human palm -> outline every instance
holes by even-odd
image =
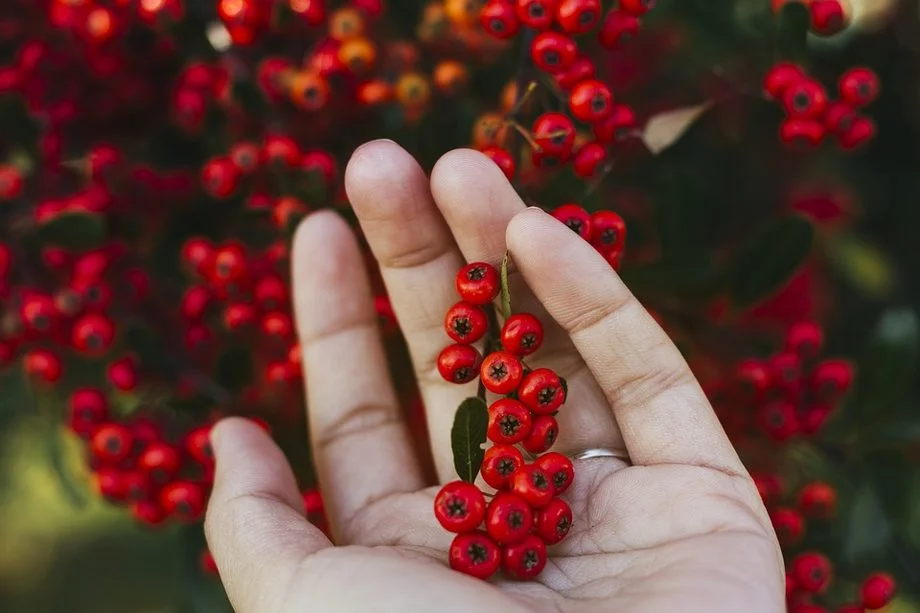
[[[514,308],[536,313],[547,324],[547,338],[532,365],[552,367],[569,380],[569,396],[559,415],[560,436],[553,450],[574,456],[591,449],[607,449],[618,455],[575,460],[575,484],[564,494],[576,521],[566,540],[550,549],[548,564],[536,581],[476,580],[447,569],[446,560],[451,536],[436,523],[432,508],[437,486],[427,488],[408,436],[386,366],[369,285],[358,246],[347,225],[332,213],[315,213],[299,229],[294,251],[295,301],[301,339],[315,463],[337,547],[304,519],[294,478],[280,450],[258,428],[240,420],[227,420],[214,429],[217,475],[206,524],[210,544],[232,603],[239,613],[286,613],[290,611],[631,611],[730,611],[771,612],[783,610],[782,561],[771,526],[757,493],[679,352],[599,256],[564,226],[537,210],[527,210],[492,162],[473,151],[454,151],[438,163],[429,182],[412,158],[392,142],[374,142],[356,151],[346,174],[346,186],[367,241],[378,262],[411,353],[425,406],[438,481],[455,480],[448,437],[454,409],[476,389],[442,382],[434,361],[444,343],[443,314],[456,299],[453,277],[464,261],[498,261],[509,248],[519,271],[513,278]]]

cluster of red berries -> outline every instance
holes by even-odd
[[[765,434],[771,441],[784,442],[798,435],[808,437],[814,436],[821,430],[852,385],[855,370],[849,361],[841,359],[821,359],[820,354],[823,344],[823,330],[814,322],[801,322],[788,329],[784,350],[766,359],[749,358],[738,362],[730,380],[711,385],[710,398],[730,435],[741,438],[753,430]]]
[[[484,389],[501,396],[488,407],[487,439],[494,444],[485,452],[480,471],[482,480],[497,491],[487,505],[484,493],[474,484],[459,480],[445,485],[434,499],[435,516],[444,528],[457,534],[448,550],[451,568],[484,579],[501,569],[509,576],[521,580],[535,578],[545,566],[548,546],[563,541],[572,524],[572,511],[560,495],[568,489],[574,478],[573,464],[566,456],[549,451],[558,436],[558,424],[554,416],[566,399],[566,385],[551,368],[528,369],[522,359],[540,349],[544,331],[538,319],[529,313],[515,313],[507,318],[500,332],[500,348],[483,357],[472,344],[481,340],[489,330],[487,310],[500,292],[501,280],[495,268],[485,263],[470,263],[459,272],[456,283],[462,301],[449,310],[444,321],[447,334],[457,343],[444,349],[437,360],[440,373],[449,382],[461,384],[479,379]],[[517,444],[536,457],[529,464]]]
[[[655,0],[622,0],[604,16],[599,0],[490,0],[483,6],[480,16],[483,28],[497,38],[504,40],[516,36],[523,26],[535,34],[529,41],[530,59],[538,69],[551,76],[556,89],[568,107],[568,114],[554,111],[542,113],[533,121],[528,140],[532,148],[531,163],[537,169],[554,169],[570,162],[572,170],[581,178],[595,177],[609,164],[611,149],[631,137],[636,125],[636,115],[629,105],[615,103],[613,93],[603,81],[597,79],[595,62],[579,50],[579,44],[575,37],[590,33],[600,24],[598,39],[605,48],[614,49],[639,33],[640,17],[654,7]],[[495,160],[508,176],[515,175],[515,160],[501,142],[483,143],[473,143]],[[593,137],[579,135],[575,120],[589,126]],[[525,92],[515,91],[515,96],[525,96]]]
[[[109,502],[129,506],[134,517],[145,524],[156,525],[170,518],[183,522],[194,522],[201,518],[213,479],[213,458],[209,440],[210,426],[201,426],[175,432],[175,423],[159,422],[151,416],[134,415],[125,421],[116,419],[102,390],[94,388],[80,388],[73,392],[69,401],[68,424],[71,430],[88,442],[89,462],[98,492]]]
[[[590,213],[576,203],[568,203],[554,209],[552,215],[567,226],[592,245],[611,265],[615,270],[619,270],[625,253],[626,239],[626,223],[618,213],[608,210],[601,210]]]
[[[850,69],[840,77],[838,87],[840,100],[831,100],[824,86],[818,81],[809,77],[801,66],[785,62],[774,65],[768,72],[764,81],[764,89],[767,96],[780,102],[787,115],[780,128],[780,138],[785,143],[799,143],[814,147],[822,143],[828,135],[835,135],[839,146],[845,150],[852,150],[868,142],[876,135],[875,123],[868,117],[858,114],[858,110],[872,103],[879,94],[879,82],[875,73],[868,68],[858,67]]]

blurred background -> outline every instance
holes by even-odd
[[[719,102],[657,159],[644,151],[637,162],[614,169],[603,186],[585,197],[586,208],[608,205],[641,219],[649,217],[664,246],[637,222],[633,260],[627,260],[624,276],[648,304],[678,288],[695,296],[696,269],[648,267],[646,254],[671,251],[687,267],[695,265],[698,248],[707,251],[706,261],[732,260],[733,234],[779,211],[806,213],[818,229],[813,249],[795,273],[736,324],[760,330],[776,326],[788,308],[824,323],[828,354],[853,359],[861,372],[856,391],[819,443],[786,448],[796,469],[839,486],[841,501],[834,524],[809,532],[810,547],[819,547],[855,575],[883,569],[898,577],[900,597],[885,610],[894,613],[920,612],[920,339],[917,315],[920,310],[920,6],[912,0],[849,0],[851,27],[833,38],[808,37],[811,66],[830,85],[843,70],[859,63],[878,73],[883,91],[870,112],[877,127],[877,138],[856,154],[844,155],[830,147],[805,155],[780,148],[775,134],[782,112],[761,101],[751,107]],[[202,569],[203,538],[199,524],[147,527],[94,493],[84,443],[60,422],[62,399],[37,392],[15,365],[0,368],[0,612],[5,613],[178,613],[230,611],[216,578]],[[660,0],[645,47],[600,57],[597,68],[625,91],[646,117],[661,109],[719,97],[725,85],[746,68],[769,66],[769,52],[752,48],[757,35],[743,27],[770,0]],[[448,148],[467,144],[475,115],[489,108],[514,68],[516,52],[509,51],[474,83],[474,97],[436,108],[424,121],[395,127],[389,116],[320,139],[342,162],[355,143],[386,134],[412,148],[427,165]],[[196,169],[210,150],[200,142],[146,133],[144,123],[125,140],[157,142],[156,155]],[[413,0],[393,0],[388,10],[391,30],[409,37],[432,5]],[[197,27],[196,45],[215,22],[213,3],[189,1],[189,20],[172,34],[179,41]],[[0,88],[0,140],[6,145],[19,139],[23,113]],[[29,34],[0,36],[0,66],[13,61]],[[269,43],[228,56],[231,62],[256,64],[260,56],[280,49]],[[299,419],[283,431],[307,473]],[[575,189],[571,180],[545,186],[545,202],[562,202]],[[0,5],[0,26],[16,19],[25,3]],[[743,87],[759,92],[761,71]],[[712,314],[715,300],[689,315]],[[35,3],[44,12],[64,1]],[[754,342],[750,351],[763,354],[768,344]],[[646,210],[636,199],[657,203]],[[200,227],[200,219],[189,219],[189,227]],[[694,360],[702,374],[708,365]]]

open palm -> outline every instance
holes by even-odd
[[[376,141],[357,150],[348,166],[345,186],[381,271],[409,347],[425,404],[433,456],[440,483],[455,479],[448,438],[454,410],[462,399],[475,393],[475,385],[455,386],[439,379],[434,359],[447,341],[442,329],[443,315],[456,300],[453,277],[466,260],[497,263],[509,248],[519,271],[513,278],[514,308],[535,313],[547,324],[547,338],[533,365],[552,367],[569,381],[569,397],[559,416],[560,436],[553,450],[572,456],[596,447],[614,450],[623,456],[576,460],[576,482],[565,495],[576,521],[566,541],[550,549],[549,563],[536,582],[499,580],[485,583],[448,570],[446,560],[451,537],[435,521],[432,510],[436,486],[427,487],[408,437],[384,358],[368,279],[356,240],[346,224],[332,213],[316,213],[299,229],[294,250],[295,301],[303,354],[313,452],[336,546],[304,519],[294,477],[281,452],[260,429],[242,420],[226,420],[214,429],[217,475],[206,524],[210,544],[232,603],[239,613],[311,611],[489,611],[772,612],[784,610],[782,561],[769,520],[750,480],[679,352],[601,257],[573,233],[540,210],[526,208],[493,162],[473,151],[452,151],[436,165],[430,183],[412,157],[390,141]]]

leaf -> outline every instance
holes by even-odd
[[[509,279],[510,254],[506,251],[502,261],[500,273],[501,291],[501,307],[503,319],[507,319],[512,313],[511,306],[511,295]]]
[[[106,232],[104,218],[100,215],[84,212],[62,212],[38,228],[38,236],[41,241],[77,250],[83,250],[97,247],[104,242]]]
[[[737,311],[754,305],[780,288],[794,273],[800,267],[811,251],[814,238],[814,227],[805,219],[798,216],[789,216],[772,223],[762,230],[758,236],[738,254],[729,272],[729,288],[732,304]]]
[[[648,149],[656,156],[679,140],[699,117],[713,105],[708,101],[702,104],[680,108],[664,112],[653,117],[647,122],[642,137]]]
[[[488,410],[484,400],[472,396],[461,403],[456,412],[451,433],[451,441],[455,470],[462,481],[473,483],[478,475],[484,456],[484,451],[482,447],[486,440],[488,421]]]
[[[787,59],[799,59],[804,55],[807,49],[807,37],[810,26],[810,16],[809,9],[801,2],[787,2],[782,8],[777,18],[776,35],[777,50]]]
[[[920,326],[916,313],[907,308],[891,308],[883,314],[873,330],[868,349],[859,364],[859,377],[856,390],[859,414],[866,416],[874,416],[900,399],[908,390],[913,380],[920,351]]]
[[[851,563],[864,562],[866,558],[886,548],[890,537],[890,529],[889,522],[873,490],[868,486],[860,489],[857,493],[856,498],[851,506],[847,521],[847,527],[844,545],[844,555]]]

